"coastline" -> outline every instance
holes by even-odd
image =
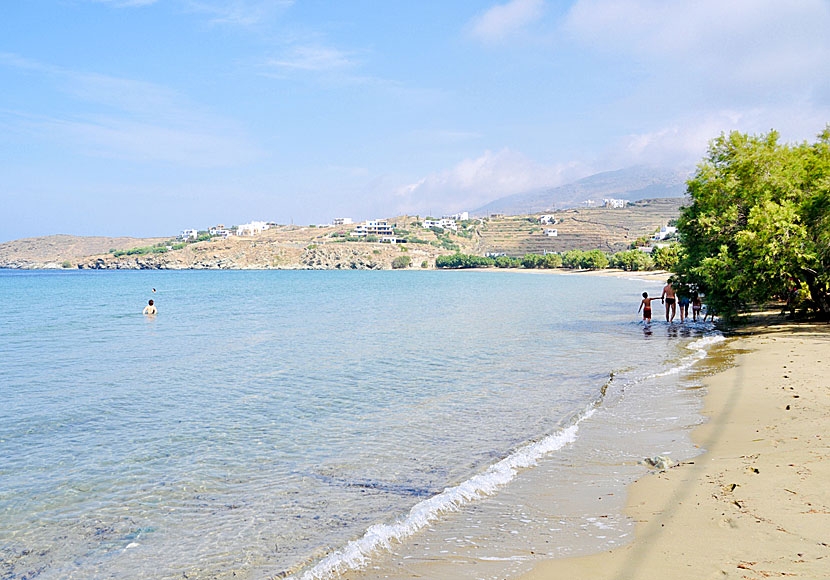
[[[645,476],[630,486],[625,513],[636,522],[634,542],[622,547],[589,556],[543,561],[521,580],[542,580],[558,578],[653,578],[657,574],[675,578],[754,578],[777,577],[817,578],[826,575],[830,561],[830,495],[824,483],[830,478],[830,452],[825,420],[830,412],[830,392],[826,378],[830,373],[830,327],[826,324],[760,324],[740,329],[726,347],[738,351],[733,367],[707,378],[704,413],[708,421],[693,431],[693,439],[705,453],[666,471]]]
[[[498,272],[532,274],[551,274],[568,276],[573,275],[624,278],[629,279],[651,281],[665,282],[668,276],[672,275],[670,271],[663,270],[641,271],[627,271],[611,268],[597,270],[554,268],[545,269],[545,268],[534,269],[516,268],[502,268],[488,267],[486,268],[447,269],[442,271],[469,272]]]

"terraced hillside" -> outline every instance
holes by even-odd
[[[617,251],[627,249],[630,243],[642,236],[650,235],[673,219],[679,217],[679,210],[686,198],[668,198],[638,201],[624,208],[615,209],[605,208],[585,208],[556,211],[556,225],[542,225],[538,223],[538,216],[509,216],[489,219],[478,228],[479,238],[476,253],[502,252],[512,257],[519,257],[529,253],[562,252],[574,249],[589,250]],[[543,234],[545,228],[556,228],[558,237],[549,237]]]

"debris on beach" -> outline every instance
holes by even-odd
[[[668,457],[660,455],[651,458],[647,457],[643,459],[640,463],[650,468],[659,470],[664,471],[676,464],[675,462]]]

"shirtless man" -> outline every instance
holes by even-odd
[[[676,296],[674,288],[672,286],[672,280],[670,277],[666,285],[663,290],[660,301],[665,303],[666,313],[666,322],[672,322],[676,314]],[[671,319],[669,316],[669,312],[671,309]]]
[[[144,308],[143,313],[145,315],[156,315],[157,313],[157,309],[154,304],[154,301],[151,299],[146,307]]]

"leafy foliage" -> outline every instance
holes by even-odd
[[[435,264],[437,268],[457,269],[485,267],[493,266],[495,262],[493,258],[458,253],[451,255],[437,256]]]
[[[403,269],[407,268],[410,264],[411,260],[410,256],[406,255],[401,255],[403,256],[398,256],[393,260],[391,265],[393,269]]]
[[[830,312],[830,167],[830,125],[819,135],[816,143],[780,144],[776,131],[756,137],[733,131],[712,141],[707,155],[687,185],[694,204],[683,210],[678,225],[684,248],[677,267],[682,282],[697,287],[708,295],[709,302],[718,310],[730,316],[750,301],[764,301],[800,290],[810,297],[811,306],[826,317]]]

